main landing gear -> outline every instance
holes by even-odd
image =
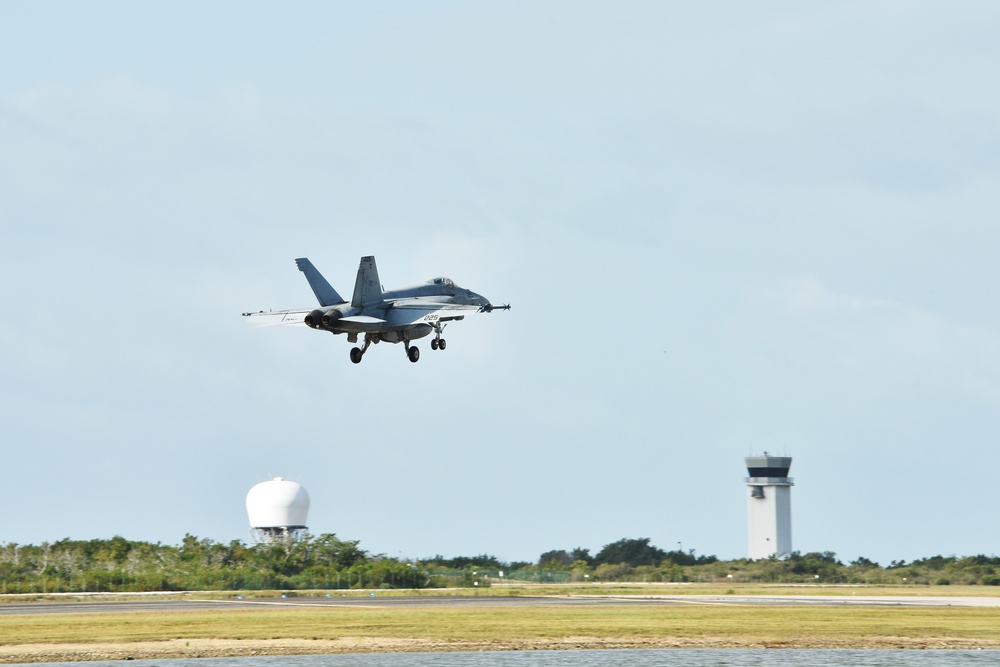
[[[363,356],[369,347],[373,342],[377,343],[379,339],[374,334],[366,334],[363,347],[355,347],[350,350],[350,358],[353,363],[358,364],[362,361]],[[419,360],[420,354],[419,350],[416,346],[411,346],[409,340],[404,339],[405,350],[408,358],[411,362],[415,363]]]
[[[353,363],[358,364],[361,362],[364,354],[374,340],[378,341],[370,334],[366,334],[364,344],[362,348],[355,347],[350,350],[350,358]],[[355,342],[353,339],[351,342]]]
[[[378,343],[380,339],[377,334],[366,334],[363,346],[352,348],[350,352],[350,359],[355,364],[359,364],[368,348],[373,343]],[[410,362],[415,363],[420,359],[420,350],[415,346],[411,346],[410,341],[404,337],[402,342],[404,343],[406,355]],[[432,350],[442,350],[446,349],[446,340],[441,337],[441,332],[443,327],[435,327],[436,337],[432,339],[430,344]],[[350,341],[351,342],[356,342],[356,338]]]

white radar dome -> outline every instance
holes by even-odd
[[[247,493],[246,506],[251,528],[306,528],[310,499],[304,487],[295,482],[278,477],[271,480],[257,484]]]

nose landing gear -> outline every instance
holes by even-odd
[[[432,350],[444,350],[446,347],[446,340],[441,337],[445,326],[439,323],[434,326],[435,338],[431,340],[431,346]]]

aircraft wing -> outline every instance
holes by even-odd
[[[393,300],[389,302],[391,309],[396,310],[423,310],[428,311],[451,310],[470,312],[478,312],[481,306],[458,303],[433,297],[413,297]]]
[[[251,318],[253,327],[264,327],[297,324],[304,324],[304,319],[306,315],[310,313],[312,309],[301,309],[297,310],[268,311],[246,312],[242,313],[243,316]]]
[[[444,322],[459,320],[463,319],[467,315],[479,312],[479,306],[441,302],[427,301],[416,299],[407,299],[393,302],[387,313],[388,319],[391,324],[397,326],[410,324]]]
[[[479,306],[443,302],[425,301],[412,299],[392,302],[392,309],[429,310],[454,310],[479,311]]]

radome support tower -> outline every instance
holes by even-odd
[[[749,559],[764,559],[774,556],[780,558],[786,557],[792,553],[790,491],[794,483],[788,474],[792,461],[791,457],[772,456],[765,452],[763,456],[750,456],[745,458],[748,476],[745,481],[748,488],[748,529]]]

